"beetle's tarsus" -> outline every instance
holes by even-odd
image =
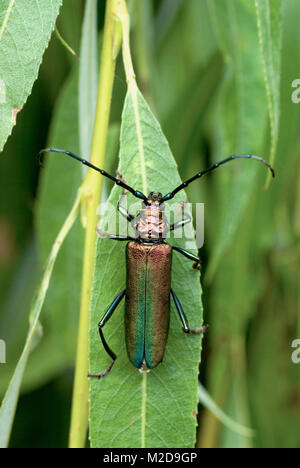
[[[97,378],[99,380],[107,375],[111,370],[113,366],[115,361],[113,360],[108,367],[104,371],[100,373],[94,374],[89,373],[88,376],[89,377]]]
[[[110,234],[106,232],[99,226],[98,227],[97,225],[96,230],[100,238],[106,238],[110,236]]]
[[[193,263],[192,268],[195,270],[201,271],[201,262],[199,261],[197,261]]]

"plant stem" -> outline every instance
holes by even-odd
[[[96,243],[96,228],[98,220],[97,210],[100,200],[102,185],[102,179],[97,172],[90,170],[83,185],[83,192],[86,196],[87,212],[87,223],[85,239],[83,269],[82,290],[76,363],[69,444],[69,448],[81,448],[85,447],[88,418],[88,337],[90,317],[90,301],[94,270]],[[95,166],[104,167],[104,163],[112,93],[116,59],[121,40],[121,35],[114,11],[117,0],[107,0],[99,79],[98,95],[94,130],[91,153],[91,161]]]

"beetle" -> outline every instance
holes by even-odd
[[[118,241],[127,241],[126,252],[126,288],[119,293],[108,308],[98,325],[99,333],[104,348],[112,360],[105,370],[96,374],[89,374],[89,377],[103,378],[110,372],[117,357],[106,341],[102,330],[124,297],[126,302],[125,309],[125,334],[127,353],[132,364],[142,372],[151,370],[161,363],[165,352],[169,328],[170,308],[170,297],[172,296],[182,325],[183,331],[188,334],[204,332],[205,327],[194,329],[190,327],[183,308],[171,285],[172,252],[176,251],[194,262],[193,267],[198,269],[200,265],[200,259],[195,255],[182,248],[175,246],[170,246],[165,240],[168,232],[175,230],[192,221],[190,215],[173,224],[169,224],[165,215],[165,202],[173,199],[175,195],[194,181],[224,164],[236,159],[252,159],[264,164],[270,169],[274,178],[275,172],[271,165],[261,158],[250,154],[244,155],[233,155],[213,165],[190,178],[165,195],[158,192],[150,192],[148,196],[128,185],[125,179],[118,173],[115,177],[71,152],[55,148],[47,148],[40,153],[51,152],[66,154],[108,178],[123,189],[123,193],[120,198],[117,207],[119,211],[134,228],[136,233],[136,237],[106,233],[97,226],[97,231],[100,237],[107,238]],[[141,212],[135,217],[127,211],[122,204],[122,200],[129,192],[142,201]]]

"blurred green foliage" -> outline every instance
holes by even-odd
[[[203,260],[204,320],[211,326],[204,340],[200,379],[216,402],[237,421],[254,428],[256,435],[253,439],[246,439],[227,430],[207,410],[199,409],[198,446],[206,447],[300,447],[300,366],[291,362],[292,340],[300,337],[299,267],[300,225],[299,106],[291,101],[292,81],[299,77],[300,51],[298,40],[300,5],[298,0],[284,1],[280,83],[280,119],[278,145],[275,163],[277,177],[265,192],[265,171],[254,163],[243,161],[229,165],[189,187],[188,194],[191,202],[205,202],[205,244],[200,253]],[[129,4],[132,17],[132,42],[137,80],[143,93],[160,122],[177,161],[181,177],[186,178],[231,153],[255,153],[268,159],[270,151],[270,138],[268,105],[260,52],[254,3],[246,0],[154,0],[132,0]],[[52,242],[72,203],[76,189],[82,177],[81,169],[70,161],[48,156],[43,169],[39,167],[35,154],[49,142],[78,153],[78,61],[63,48],[57,37],[53,35],[31,94],[1,155],[0,190],[0,337],[7,342],[7,365],[1,365],[0,394],[4,393],[23,346],[27,330],[27,316],[33,292]],[[72,386],[72,368],[75,354],[78,308],[80,290],[82,229],[78,223],[60,254],[42,315],[43,339],[30,358],[10,446],[53,447],[66,446]],[[84,1],[64,0],[57,28],[74,50],[78,53]],[[112,171],[116,166],[116,141],[126,88],[121,60],[117,66],[111,118],[110,165]],[[99,35],[103,25],[104,2],[99,2]]]

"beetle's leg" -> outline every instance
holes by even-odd
[[[183,326],[183,331],[186,333],[193,333],[197,334],[206,332],[207,326],[204,326],[200,328],[192,329],[189,326],[188,321],[181,304],[178,298],[173,290],[171,288],[171,293],[177,310],[181,321]]]
[[[187,217],[169,226],[169,230],[172,231],[173,231],[191,222],[191,217],[189,214]]]
[[[132,215],[121,205],[122,201],[123,198],[121,197],[127,196],[123,193],[120,198],[118,202],[117,207],[118,211],[122,214],[122,216],[126,218],[128,222],[131,222],[134,218],[134,216]]]
[[[127,211],[122,205],[123,200],[127,197],[128,191],[129,190],[124,189],[120,198],[118,202],[117,207],[118,211],[126,218],[128,222],[131,222],[134,218],[134,216],[127,212]],[[121,175],[117,170],[116,172],[119,180],[120,180],[125,183],[124,184],[128,185],[127,181],[126,180],[123,175]]]
[[[186,214],[185,212],[186,217],[177,222],[173,224],[169,225],[169,231],[173,231],[191,222],[192,218],[190,214],[188,213]],[[180,204],[181,209],[180,210],[180,214],[182,214],[185,202],[183,200]]]
[[[134,241],[138,241],[139,240],[133,237],[115,234],[110,234],[101,229],[98,225],[96,229],[100,238],[109,238],[113,240],[124,241],[130,241],[130,240]]]
[[[200,258],[193,254],[189,252],[182,248],[176,246],[172,246],[173,250],[175,250],[183,255],[189,259],[194,261],[193,268],[196,269],[200,270],[201,268],[201,262]]]
[[[124,290],[116,297],[99,323],[98,326],[100,338],[104,347],[104,348],[107,353],[112,359],[110,364],[104,371],[97,374],[88,374],[89,377],[95,377],[99,379],[105,376],[110,372],[117,357],[115,353],[111,350],[106,341],[104,337],[102,329],[107,322],[110,318],[120,302],[123,298],[125,296],[126,290]]]

